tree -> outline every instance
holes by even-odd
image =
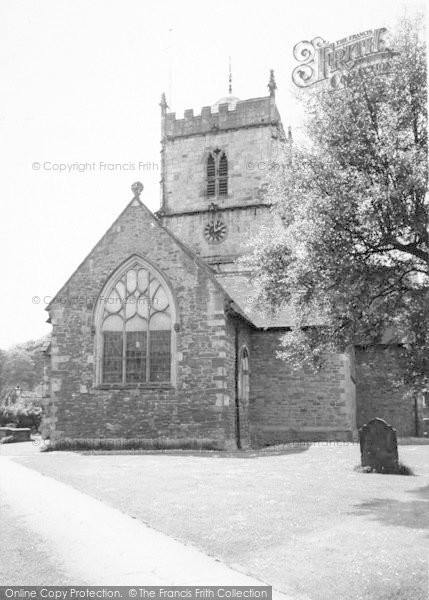
[[[16,396],[15,389],[17,385],[24,391],[31,391],[43,381],[45,357],[43,351],[49,342],[50,336],[48,335],[36,340],[31,340],[22,344],[17,345],[7,350],[0,350],[0,402],[8,398],[13,400]]]
[[[0,397],[1,395],[1,390],[3,386],[3,366],[6,359],[6,353],[5,351],[0,349]]]
[[[319,89],[303,92],[307,110],[307,129],[309,141],[285,153],[283,168],[272,174],[266,192],[278,222],[269,230],[264,230],[254,242],[245,263],[254,273],[260,302],[274,307],[285,301],[294,307],[297,318],[296,327],[283,338],[280,355],[297,368],[304,362],[320,365],[328,351],[342,351],[352,344],[376,345],[384,340],[389,332],[390,341],[403,345],[404,377],[419,388],[428,384],[429,358],[429,210],[427,190],[427,104],[426,51],[421,26],[422,19],[402,20],[392,40],[392,48],[401,54],[391,58],[388,73],[351,70],[344,89],[329,91]]]
[[[3,364],[2,373],[2,397],[13,398],[13,392],[18,384],[22,389],[31,390],[37,382],[36,377],[34,361],[30,353],[25,349],[21,347],[17,347],[6,352],[6,358]]]

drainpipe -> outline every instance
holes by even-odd
[[[241,443],[240,426],[240,415],[239,392],[239,384],[238,380],[239,376],[239,330],[238,323],[236,320],[235,325],[235,410],[236,416],[235,420],[236,430],[236,439],[237,449],[242,449]]]

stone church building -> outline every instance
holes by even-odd
[[[198,441],[202,447],[241,448],[304,440],[350,440],[356,436],[355,362],[350,355],[333,355],[322,373],[293,372],[287,363],[275,358],[280,338],[294,322],[286,309],[274,316],[264,314],[253,304],[251,274],[240,270],[235,262],[246,250],[246,241],[272,220],[270,208],[264,201],[261,186],[279,145],[288,142],[275,101],[275,82],[271,76],[268,96],[241,101],[230,95],[195,115],[188,109],[181,120],[168,111],[164,95],[161,104],[161,208],[155,215],[145,206],[141,183],[133,184],[134,197],[48,306],[52,332],[47,375],[49,381],[42,434],[60,447],[62,441],[111,439],[122,440],[155,440],[179,446]]]

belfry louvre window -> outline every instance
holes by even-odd
[[[102,344],[101,383],[132,383],[170,382],[172,309],[163,285],[154,273],[140,264],[136,264],[120,276],[104,301],[101,324]]]
[[[216,196],[216,168],[214,156],[211,153],[208,158],[207,165],[207,196]]]
[[[227,195],[228,191],[228,165],[226,155],[222,153],[219,159],[219,195],[222,196]]]
[[[209,154],[207,161],[207,197],[224,196],[228,195],[228,161],[225,153],[219,150],[215,150],[214,152]]]

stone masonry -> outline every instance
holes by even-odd
[[[252,444],[258,446],[290,442],[324,440],[334,440],[351,441],[356,435],[354,383],[351,378],[350,359],[347,355],[330,356],[328,363],[320,373],[315,374],[307,371],[293,372],[283,360],[276,358],[276,353],[279,348],[279,338],[286,331],[276,330],[254,332],[252,336],[251,356],[250,415]]]
[[[143,205],[134,203],[129,205],[57,295],[48,308],[53,329],[51,346],[50,393],[43,433],[54,441],[61,438],[109,438],[113,437],[136,438],[202,438],[216,441],[227,447],[235,444],[233,390],[231,386],[225,334],[226,322],[224,311],[225,294],[207,268],[188,252],[169,234]],[[94,357],[94,310],[97,299],[106,281],[122,262],[134,255],[143,256],[157,265],[171,283],[178,304],[178,331],[176,337],[177,369],[175,386],[144,384],[124,386],[118,384],[97,386],[95,380]]]
[[[294,441],[335,439],[348,440],[356,435],[355,386],[351,361],[347,354],[332,356],[321,373],[293,372],[287,363],[277,358],[280,338],[292,324],[286,311],[270,321],[246,304],[250,275],[240,271],[235,260],[245,252],[247,239],[272,222],[270,208],[264,200],[263,183],[281,145],[287,142],[274,98],[275,82],[272,74],[270,96],[243,101],[230,97],[211,107],[204,107],[198,116],[186,110],[183,120],[168,112],[164,98],[161,104],[162,118],[162,203],[156,217],[135,197],[61,289],[48,308],[53,330],[46,375],[47,389],[43,432],[54,444],[64,440],[170,440],[179,445],[191,440],[205,441],[208,445],[226,448],[257,446]],[[174,299],[176,319],[171,330],[171,379],[169,383],[101,383],[98,377],[101,357],[97,316],[104,300],[103,291],[111,280],[134,257],[139,257],[167,282],[170,295]],[[206,156],[215,149],[224,152],[228,160],[228,192],[227,196],[207,197]],[[227,236],[218,243],[211,243],[203,236],[204,228],[213,215],[211,204],[215,204],[216,215],[226,224]],[[238,385],[244,372],[248,375],[249,386]],[[246,355],[248,371],[239,360]]]
[[[388,347],[381,346],[370,352],[364,348],[356,348],[356,371],[357,383],[356,387],[357,403],[357,424],[359,428],[374,418],[381,418],[391,425],[396,429],[398,436],[414,436],[419,433],[419,414],[416,420],[416,404],[414,396],[410,392],[409,386],[396,384],[399,367],[399,348],[394,346]]]
[[[245,251],[247,240],[258,233],[263,225],[269,224],[271,220],[269,208],[264,201],[261,191],[268,172],[279,165],[276,161],[278,150],[285,137],[274,97],[266,97],[237,102],[234,108],[225,103],[220,105],[216,111],[207,106],[203,108],[200,115],[194,116],[192,110],[187,110],[183,119],[176,119],[175,113],[164,113],[162,121],[162,156],[163,172],[162,189],[163,199],[160,213],[164,222],[176,235],[210,263],[225,265],[228,260],[230,264]],[[208,153],[219,147],[227,153],[229,170],[228,179],[228,196],[215,199],[227,228],[227,236],[221,247],[208,244],[203,235],[204,227],[209,219],[209,205],[213,199],[206,196],[206,162]]]

